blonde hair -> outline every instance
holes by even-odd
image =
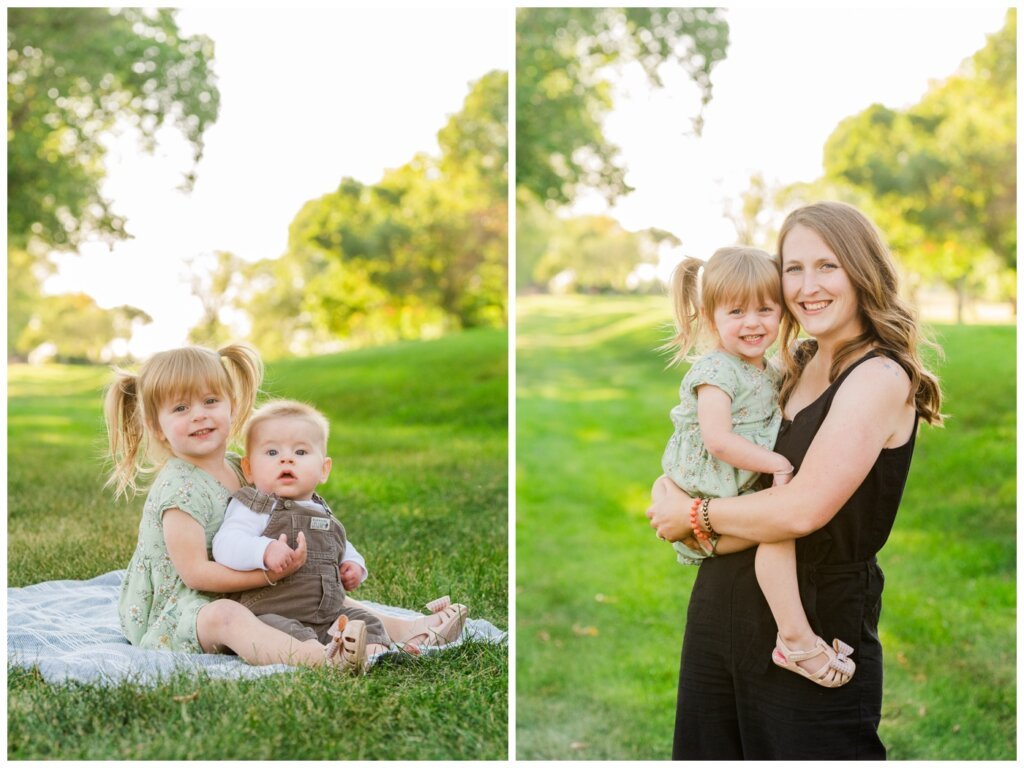
[[[716,250],[707,262],[692,257],[684,260],[673,271],[670,286],[675,318],[675,334],[661,349],[673,351],[669,366],[685,360],[702,335],[714,330],[712,318],[718,306],[733,303],[744,305],[768,300],[781,304],[780,274],[776,259],[764,251],[750,247],[726,247]]]
[[[327,451],[327,445],[330,427],[327,418],[315,408],[302,402],[291,400],[274,400],[261,405],[252,415],[248,422],[245,433],[246,454],[251,452],[251,441],[257,427],[261,424],[272,419],[281,418],[297,418],[306,420],[314,426],[318,432],[319,446],[326,457]]]
[[[139,489],[138,476],[151,474],[168,458],[169,452],[152,436],[160,434],[158,416],[160,407],[172,399],[197,393],[213,393],[228,398],[232,407],[232,423],[229,441],[240,435],[253,408],[263,376],[263,364],[257,352],[247,345],[234,344],[215,351],[203,347],[193,346],[170,350],[155,354],[141,366],[137,374],[117,368],[105,394],[104,411],[108,440],[108,452],[115,465],[106,484],[115,488],[115,497],[134,495]]]
[[[937,377],[925,367],[918,350],[923,344],[942,352],[940,348],[923,334],[909,306],[899,295],[897,270],[892,256],[877,228],[861,211],[846,203],[826,201],[796,209],[787,216],[779,233],[778,250],[782,255],[786,237],[795,226],[803,226],[815,232],[834,254],[855,288],[859,313],[864,327],[863,333],[841,345],[836,351],[829,373],[829,382],[834,381],[854,354],[868,345],[872,345],[903,368],[911,380],[911,393],[908,399],[923,419],[933,425],[942,425],[940,384]],[[804,366],[816,349],[816,343],[808,342],[792,350],[800,325],[787,307],[784,311],[780,329],[780,351],[786,374],[780,394],[781,402],[786,402]]]

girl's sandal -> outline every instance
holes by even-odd
[[[430,602],[425,606],[433,614],[441,614],[443,618],[440,624],[430,626],[426,624],[430,617],[426,616],[414,620],[410,633],[404,641],[405,644],[425,648],[446,646],[456,641],[461,637],[468,612],[466,605],[451,603],[450,597],[446,595]],[[422,642],[414,642],[414,638],[425,637]]]
[[[361,620],[353,620],[349,621],[346,615],[341,614],[328,631],[331,639],[324,649],[326,660],[344,672],[357,675],[366,673],[369,666],[366,649],[367,639],[367,634],[365,622]]]
[[[830,648],[821,637],[816,637],[815,647],[809,650],[794,651],[789,649],[777,634],[777,643],[772,655],[772,660],[777,666],[799,674],[819,685],[830,688],[840,687],[850,681],[857,666],[847,657],[853,653],[853,648],[838,639],[834,639]],[[809,672],[799,665],[798,662],[814,658],[823,654],[827,657],[826,662],[814,672]]]

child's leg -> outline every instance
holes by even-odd
[[[660,475],[654,482],[651,489],[651,497],[652,503],[656,503],[662,499],[667,493],[666,484],[674,482],[665,475]]]
[[[197,635],[204,652],[221,652],[226,646],[250,664],[261,665],[280,663],[315,666],[325,663],[324,646],[316,640],[300,641],[258,619],[246,608],[233,600],[221,599],[209,603],[200,610],[197,617]]]
[[[758,583],[768,603],[777,626],[779,635],[786,646],[792,649],[811,649],[815,647],[817,636],[809,624],[801,602],[796,574],[795,540],[760,544],[755,555],[755,571]],[[796,663],[811,673],[820,668],[827,659],[823,653],[813,658]]]

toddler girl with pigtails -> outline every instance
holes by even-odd
[[[673,482],[694,498],[691,514],[692,536],[673,544],[680,563],[699,565],[703,559],[756,546],[736,537],[707,535],[706,507],[709,499],[734,496],[753,491],[762,475],[771,475],[775,486],[788,482],[794,470],[788,459],[772,450],[782,421],[778,400],[780,374],[765,358],[765,353],[776,340],[781,316],[781,283],[777,261],[763,251],[745,246],[718,249],[707,262],[687,258],[675,268],[671,285],[677,332],[666,348],[674,350],[673,363],[686,359],[702,333],[710,338],[709,350],[693,362],[680,387],[680,403],[669,413],[675,429],[662,458],[663,473],[651,490],[655,502],[665,495],[664,483]],[[778,627],[777,645],[771,656],[776,665],[804,676],[823,687],[837,687],[849,682],[856,668],[846,656],[853,650],[839,639],[830,647],[821,642],[814,649],[793,651],[787,643],[812,632],[801,602],[796,575],[795,541],[758,544],[755,560],[756,577]]]

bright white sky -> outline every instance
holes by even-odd
[[[85,290],[103,307],[130,303],[151,313],[155,322],[138,333],[130,349],[139,356],[180,344],[201,312],[186,283],[183,259],[226,249],[250,260],[280,255],[286,247],[287,227],[304,202],[333,190],[343,175],[372,184],[420,151],[437,153],[436,134],[450,114],[459,110],[470,83],[492,69],[512,70],[512,9],[384,10],[207,10],[189,7],[178,15],[183,31],[207,33],[215,42],[222,116],[210,130],[194,193],[188,196],[175,191],[186,165],[182,140],[172,133],[155,157],[139,154],[132,136],[115,143],[106,190],[136,238],[109,251],[103,246],[85,247],[81,256],[60,258],[61,273],[46,285],[52,291]],[[967,9],[731,9],[728,14],[731,41],[727,57],[713,72],[714,94],[701,140],[687,136],[697,93],[684,77],[667,75],[668,88],[652,92],[641,78],[626,77],[606,134],[621,147],[634,191],[611,211],[629,230],[655,226],[680,235],[686,252],[701,256],[735,240],[735,231],[722,214],[725,199],[737,196],[757,170],[771,182],[809,181],[820,176],[823,143],[840,120],[876,102],[899,108],[919,100],[932,80],[946,78],[1002,25],[1004,7]],[[578,210],[601,210],[594,200],[582,202]]]
[[[826,139],[842,119],[878,102],[894,108],[912,105],[925,94],[930,81],[945,79],[985,43],[985,36],[1002,28],[1007,7],[967,9],[732,9],[727,13],[731,40],[726,59],[712,71],[713,98],[706,111],[702,138],[686,135],[699,105],[697,88],[679,72],[667,73],[666,88],[652,92],[638,66],[630,72],[616,110],[606,123],[606,136],[621,147],[628,169],[627,182],[636,189],[610,211],[628,230],[659,227],[680,236],[685,254],[706,258],[717,248],[736,242],[736,230],[723,215],[725,199],[736,199],[754,172],[761,171],[769,183],[812,181],[823,175],[823,150]],[[592,197],[573,210],[605,213],[606,205]],[[660,271],[665,274],[673,264],[665,264]]]
[[[187,7],[178,13],[179,26],[185,34],[204,33],[216,43],[215,65],[221,97],[221,115],[208,132],[195,190],[189,195],[176,191],[189,164],[188,145],[175,130],[168,130],[155,156],[140,153],[134,135],[120,137],[109,154],[109,175],[104,190],[135,237],[110,249],[100,244],[86,245],[79,256],[60,256],[60,274],[45,285],[52,292],[85,291],[103,307],[131,304],[147,311],[155,322],[138,330],[129,350],[141,356],[185,343],[189,327],[199,318],[202,308],[190,292],[183,260],[226,249],[247,260],[280,256],[286,250],[288,226],[304,203],[334,190],[344,175],[375,184],[387,169],[404,165],[418,152],[439,153],[436,136],[450,115],[460,110],[471,83],[493,69],[507,70],[512,59],[514,14],[511,9],[252,9],[214,10]]]

